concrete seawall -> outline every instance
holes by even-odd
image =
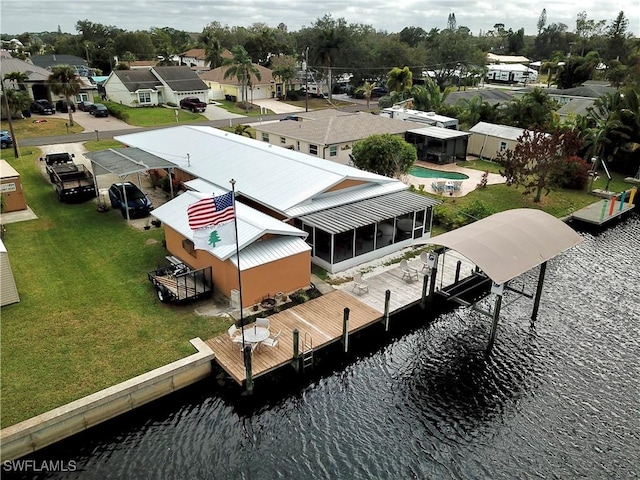
[[[199,351],[194,354],[62,406],[1,430],[0,435],[1,461],[13,460],[45,447],[79,432],[194,383],[209,376],[211,372],[211,362],[215,355],[211,349],[199,337],[189,341]]]

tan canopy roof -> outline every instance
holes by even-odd
[[[495,214],[471,224],[429,239],[427,243],[447,247],[460,253],[478,266],[495,283],[502,284],[535,267],[578,244],[583,240],[576,232],[562,221],[542,211],[534,209],[514,209]]]

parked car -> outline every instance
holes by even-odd
[[[95,116],[96,117],[107,117],[108,115],[108,110],[106,106],[103,104],[97,103],[90,106],[89,111],[90,114]]]
[[[280,119],[280,121],[285,121],[290,120],[295,121],[299,121],[299,117],[294,115],[288,115]]]
[[[62,100],[62,99],[57,101],[55,107],[58,112],[67,113],[68,113],[69,109],[74,113],[76,112],[76,108],[74,103],[73,102],[69,103],[68,104],[66,100]]]
[[[0,131],[0,147],[4,149],[13,146],[13,140],[9,132],[7,131]]]
[[[78,102],[78,108],[79,110],[84,112],[88,112],[90,108],[93,104],[93,102],[87,101],[82,101]]]
[[[384,96],[388,94],[387,88],[378,86],[372,89],[371,94],[371,98],[376,98]]]
[[[126,194],[126,204],[128,208],[130,218],[143,217],[148,216],[153,207],[152,203],[140,189],[134,184],[130,182],[112,184],[108,191],[109,196],[112,208],[120,210],[124,218],[127,218],[127,208],[125,205],[125,192]]]
[[[46,99],[40,99],[34,101],[31,105],[31,110],[33,113],[46,114],[55,114],[56,111],[54,106]]]

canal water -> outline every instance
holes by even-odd
[[[254,396],[243,397],[219,375],[32,455],[36,465],[48,460],[60,460],[69,472],[24,474],[22,478],[179,479],[551,479],[640,479],[640,216],[635,215],[600,233],[581,232],[584,242],[549,263],[538,321],[530,326],[532,300],[508,296],[503,303],[500,326],[492,354],[485,356],[490,320],[463,307],[428,317],[419,309],[394,320],[392,333],[371,332],[352,339],[353,352],[346,356],[336,349],[323,359],[323,367],[304,379],[289,377],[257,382]],[[529,289],[535,287],[536,271],[524,278]]]

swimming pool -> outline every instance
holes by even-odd
[[[437,178],[455,180],[465,180],[469,178],[467,175],[461,173],[453,172],[448,172],[435,170],[424,167],[418,166],[413,166],[409,171],[410,175],[422,178]]]

